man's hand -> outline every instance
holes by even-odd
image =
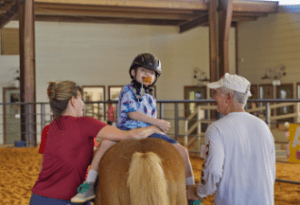
[[[186,191],[188,200],[202,200],[202,198],[198,197],[196,193],[197,185],[189,185],[191,186],[187,186],[187,190]]]

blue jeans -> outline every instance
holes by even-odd
[[[92,205],[91,202],[87,202],[82,204],[80,203],[73,203],[68,200],[56,199],[42,196],[34,194],[33,193],[30,199],[29,205]]]
[[[164,134],[156,133],[155,133],[151,135],[146,138],[157,138],[162,139],[172,144],[176,144],[179,143],[175,140]],[[119,129],[124,130],[130,130],[129,128],[125,127],[118,127]]]
[[[172,144],[174,144],[178,143],[178,142],[166,135],[157,133],[155,133],[151,135],[147,138],[157,138],[162,139]]]

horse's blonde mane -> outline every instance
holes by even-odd
[[[169,205],[169,201],[167,193],[167,184],[162,166],[162,162],[158,155],[152,152],[143,153],[135,152],[132,156],[128,176],[127,184],[130,190],[130,199],[132,205]]]

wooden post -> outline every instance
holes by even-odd
[[[218,80],[219,76],[218,75],[218,41],[217,24],[218,26],[217,17],[217,0],[211,0],[209,4],[209,40],[210,68],[210,82],[214,82]]]
[[[233,0],[219,0],[219,8],[220,8],[218,24],[219,44],[219,77],[224,75],[227,72],[229,72],[229,51],[228,53],[229,47],[229,37],[231,24],[232,16],[232,10]]]
[[[36,117],[34,113],[36,112],[36,108],[35,104],[36,100],[36,92],[35,69],[35,54],[34,15],[34,0],[19,0],[19,24],[20,52],[20,97],[21,102],[32,103],[30,106],[21,106],[21,140],[25,141],[27,147],[32,147],[36,146]]]
[[[235,71],[238,76],[239,72],[239,68],[238,70],[239,62],[238,47],[238,22],[236,22],[233,24],[235,28],[235,53],[236,57],[235,55],[236,60],[235,58],[236,65],[236,69]]]
[[[229,72],[229,36],[231,24],[232,16],[232,0],[210,0],[208,12],[209,14],[209,36],[210,58],[210,82],[215,82],[216,81],[227,72]],[[216,119],[217,115],[216,111],[211,111],[211,119]],[[214,96],[215,92],[214,90],[211,90],[210,97]],[[217,1],[219,4],[219,8],[220,12],[217,14]]]
[[[218,17],[217,10],[217,6],[218,0],[210,0],[209,5],[208,11],[209,15],[209,39],[210,69],[210,82],[214,82],[218,80],[219,78],[218,74],[219,72],[218,68],[219,64],[218,53],[218,26],[217,15]],[[213,110],[210,110],[210,119],[216,119],[217,117],[217,112]],[[215,91],[211,89],[210,90],[210,98],[213,98]],[[210,105],[212,105],[211,102]]]

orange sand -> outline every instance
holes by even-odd
[[[284,183],[280,182],[275,182],[275,204],[278,205],[300,205],[300,185]],[[276,178],[284,180],[296,181],[300,182],[300,164],[280,163],[276,163]],[[196,182],[197,183],[199,183],[201,175],[201,174],[203,159],[191,158],[191,161],[193,169]],[[203,200],[203,205],[212,205],[214,204],[214,200],[213,196],[208,196],[207,198]]]
[[[41,156],[38,152],[38,148],[0,148],[0,205],[5,205],[9,204],[14,205],[28,205],[31,194],[31,190],[38,177],[41,160]],[[300,205],[300,185],[275,182],[275,205],[287,205],[296,204]],[[295,181],[300,181],[300,164],[295,164],[277,163],[276,167],[277,173],[276,172],[277,178]],[[194,171],[196,182],[199,182],[203,161],[204,160],[193,158],[191,160]],[[213,205],[213,196],[209,196],[203,201],[202,205]]]
[[[0,151],[0,204],[3,205],[11,204],[16,205],[28,205],[31,194],[31,190],[34,184],[38,177],[40,166],[41,160],[41,156],[38,152],[38,148],[1,148]]]

